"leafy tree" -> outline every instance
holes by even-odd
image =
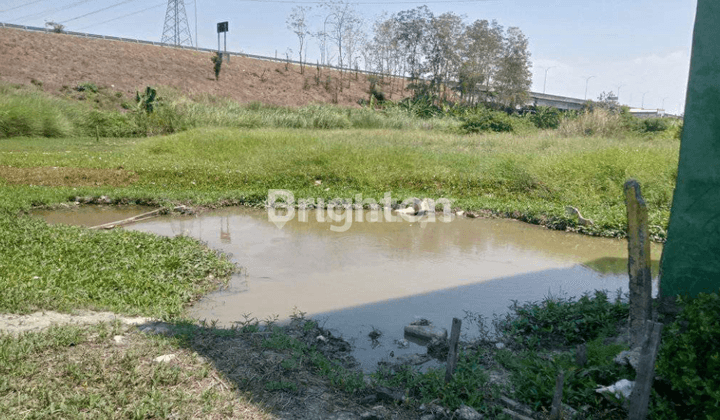
[[[403,52],[406,64],[406,70],[410,75],[412,79],[417,79],[421,76],[423,56],[423,49],[428,49],[424,45],[427,40],[430,22],[433,20],[433,13],[424,5],[410,10],[402,11],[392,16],[397,22],[396,40]]]
[[[444,83],[452,78],[457,78],[458,71],[461,63],[460,49],[463,42],[465,27],[462,17],[450,12],[437,16],[432,16],[427,27],[428,34],[427,41],[423,44],[426,61],[424,70],[431,76],[431,87],[438,95]]]
[[[498,65],[498,60],[502,56],[504,32],[503,27],[495,21],[489,22],[485,20],[477,20],[467,27],[464,35],[464,47],[461,52],[462,58],[462,63],[458,73],[459,89],[463,98],[470,103],[475,103],[481,98],[486,100]]]
[[[498,63],[498,67],[495,76],[495,86],[498,96],[498,100],[501,104],[510,108],[525,104],[529,97],[528,92],[531,85],[531,74],[530,70],[531,64],[529,59],[530,53],[528,50],[528,40],[519,28],[515,27],[510,27],[507,31],[503,44],[503,53]]]

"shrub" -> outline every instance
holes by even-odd
[[[78,85],[75,89],[79,92],[83,92],[88,91],[93,93],[97,93],[99,89],[96,84],[95,84],[91,82],[86,82]]]
[[[485,108],[479,108],[477,111],[463,118],[463,122],[461,125],[461,130],[466,133],[475,133],[492,131],[493,132],[509,132],[513,131],[513,123],[510,116],[503,112],[490,110]]]
[[[656,391],[654,398],[654,418],[694,418],[703,419],[720,418],[720,386],[720,348],[718,344],[720,340],[720,296],[717,292],[709,294],[701,293],[695,298],[679,298],[680,304],[685,306],[676,321],[663,331],[662,345],[658,357],[656,374],[662,378],[662,382],[654,387]]]
[[[213,62],[213,67],[216,80],[216,81],[219,80],[219,76],[221,69],[222,62],[223,60],[222,53],[216,52],[214,56],[211,57],[211,61]]]
[[[670,126],[670,121],[666,119],[662,118],[650,118],[642,120],[641,125],[643,132],[659,132],[668,130]]]
[[[561,123],[562,117],[562,113],[556,108],[543,106],[539,106],[535,108],[535,112],[530,118],[537,128],[544,129],[557,129]]]

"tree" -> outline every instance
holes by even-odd
[[[528,93],[531,84],[530,59],[530,53],[528,50],[528,40],[519,28],[515,27],[509,27],[503,43],[503,53],[498,63],[498,67],[495,77],[496,82],[495,87],[498,97],[499,102],[507,107],[514,108],[519,105],[525,104],[529,98]]]
[[[362,24],[362,20],[352,4],[342,0],[334,2],[332,1],[327,1],[321,6],[329,11],[324,22],[332,24],[327,34],[334,43],[337,51],[338,65],[341,69],[346,61],[348,50],[349,47],[351,53],[356,53],[355,49],[358,36],[357,34]],[[352,61],[352,56],[348,58]],[[328,21],[331,17],[333,19]]]
[[[457,78],[458,70],[460,66],[460,48],[463,43],[465,28],[462,17],[450,12],[436,17],[432,16],[427,26],[427,41],[423,44],[425,60],[424,70],[431,76],[431,88],[438,95],[444,83],[452,78]]]
[[[423,57],[423,50],[428,48],[423,46],[427,40],[428,27],[433,17],[432,12],[424,5],[413,9],[399,12],[392,17],[397,21],[396,40],[401,49],[405,59],[406,67],[406,71],[409,72],[411,79],[415,80],[421,77]]]
[[[458,74],[459,89],[463,98],[472,103],[477,102],[480,98],[487,99],[503,49],[504,32],[503,27],[493,20],[490,24],[487,20],[477,20],[466,28],[464,36],[464,46],[461,51],[462,61]]]
[[[597,102],[590,104],[590,110],[593,110],[595,108],[600,108],[605,109],[611,112],[617,112],[620,108],[617,95],[616,95],[611,91],[607,93],[603,91],[599,96]]]
[[[287,24],[287,28],[297,35],[299,44],[299,57],[301,73],[304,73],[303,58],[303,51],[305,43],[305,37],[311,33],[308,28],[307,13],[313,8],[302,6],[294,6],[292,11],[286,22]]]

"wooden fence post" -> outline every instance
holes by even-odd
[[[641,343],[642,345],[637,370],[635,382],[630,398],[629,405],[629,420],[645,420],[647,416],[650,394],[654,378],[654,366],[657,354],[659,349],[663,324],[647,320],[644,324],[642,339]]]
[[[452,379],[453,374],[456,366],[458,354],[458,345],[461,327],[461,320],[457,318],[453,318],[450,339],[449,344],[449,348],[446,371],[445,380],[446,383],[449,383]]]
[[[563,409],[562,404],[562,399],[564,379],[564,371],[561,370],[557,376],[550,415],[550,419],[555,420],[560,420],[562,417],[562,413]]]
[[[628,262],[630,299],[629,320],[630,338],[631,346],[636,346],[641,343],[643,326],[646,320],[652,319],[651,313],[652,303],[652,278],[650,268],[650,246],[648,230],[648,217],[646,204],[642,197],[639,183],[635,180],[630,180],[625,183],[624,188],[627,209],[628,225]]]

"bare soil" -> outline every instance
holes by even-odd
[[[0,80],[10,83],[41,85],[46,92],[57,93],[65,87],[74,87],[81,83],[92,82],[99,86],[107,86],[128,96],[132,95],[148,86],[169,86],[188,94],[209,94],[232,98],[241,103],[257,102],[283,106],[299,106],[315,103],[334,103],[345,106],[357,106],[360,100],[369,98],[369,83],[365,74],[330,70],[308,65],[302,74],[298,65],[233,56],[230,63],[223,62],[218,82],[215,77],[210,53],[126,42],[78,37],[64,34],[35,32],[0,27]],[[387,98],[397,100],[407,95],[403,80],[396,80],[383,88]]]

